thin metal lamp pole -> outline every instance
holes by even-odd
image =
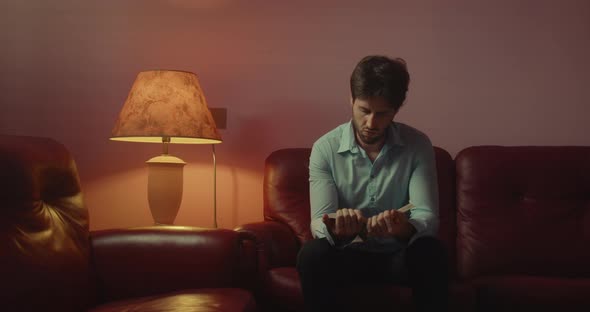
[[[214,228],[218,227],[217,223],[217,219],[216,190],[216,159],[215,148],[215,144],[212,144],[213,164],[213,170],[214,168],[213,177],[213,214],[214,212],[213,218],[214,224]]]

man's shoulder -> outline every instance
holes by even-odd
[[[394,122],[394,126],[397,130],[405,146],[425,146],[423,145],[432,146],[430,139],[427,134],[420,130],[407,124],[398,122]]]
[[[323,135],[317,139],[314,143],[314,147],[325,146],[329,146],[337,150],[339,147],[343,133],[348,130],[350,126],[350,122],[346,122],[334,128]]]

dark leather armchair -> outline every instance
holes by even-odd
[[[94,311],[172,311],[176,310],[221,311],[256,311],[256,304],[249,290],[254,271],[255,250],[247,234],[221,229],[212,230],[184,227],[152,227],[129,229],[118,229],[89,232],[88,217],[74,160],[64,146],[51,139],[0,135],[0,292],[3,311],[82,311],[90,309]]]

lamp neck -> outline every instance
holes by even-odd
[[[170,137],[162,137],[163,147],[163,155],[168,155],[168,147],[170,143],[171,140]]]

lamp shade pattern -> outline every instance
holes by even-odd
[[[139,73],[131,89],[112,131],[111,140],[162,143],[162,138],[170,138],[170,143],[191,144],[212,144],[221,143],[221,137],[216,128],[215,122],[208,108],[206,100],[196,75],[190,72],[166,70],[155,70],[153,71],[144,71]]]

